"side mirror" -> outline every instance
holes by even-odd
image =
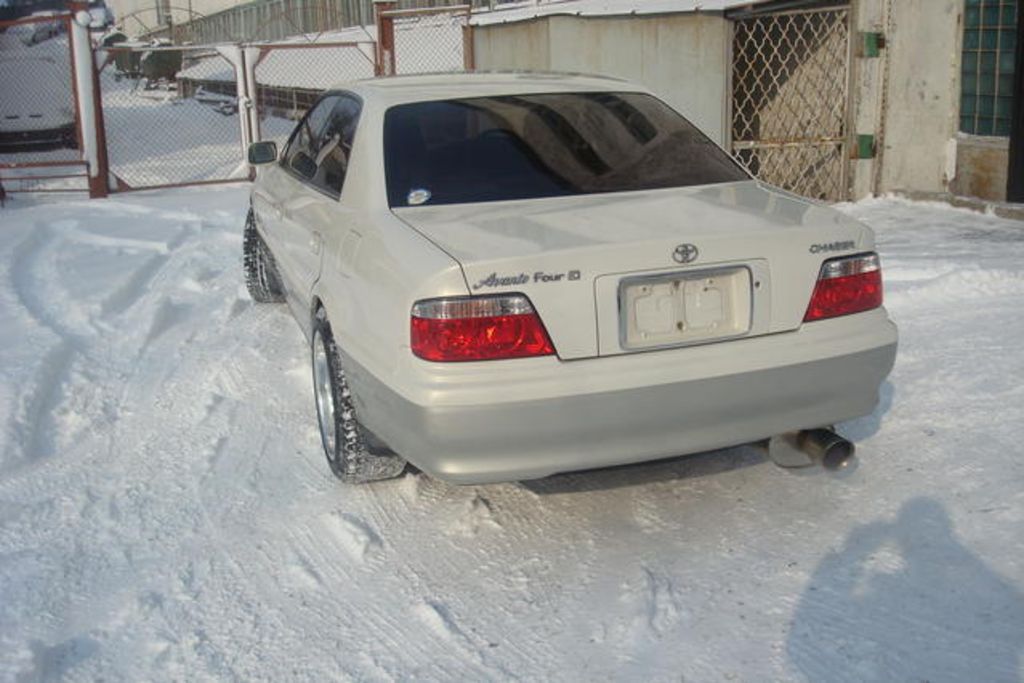
[[[250,164],[257,165],[261,165],[271,163],[277,160],[277,150],[276,143],[272,141],[261,141],[250,144],[248,151],[248,160]]]

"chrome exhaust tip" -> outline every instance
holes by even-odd
[[[798,447],[811,458],[814,462],[819,463],[826,469],[832,471],[839,471],[845,469],[852,463],[855,452],[855,445],[832,430],[820,428],[800,432],[797,439]]]

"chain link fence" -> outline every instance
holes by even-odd
[[[55,12],[17,20],[0,22],[0,181],[6,192],[43,191],[87,191],[85,166],[80,153],[80,129],[77,112],[71,53],[68,39],[69,15]]]
[[[469,23],[471,8],[468,4],[460,6],[388,11],[382,13],[380,26],[382,53],[388,62],[388,74],[406,74],[459,71],[472,67],[472,42]]]
[[[840,201],[847,197],[847,133],[849,46],[848,9],[797,11],[759,16],[736,21],[734,37],[732,146],[736,158],[758,178],[801,195],[829,201]]]
[[[341,82],[373,77],[375,70],[375,43],[368,42],[321,43],[310,44],[294,43],[272,44],[249,46],[247,56],[255,55],[253,72],[256,89],[255,104],[258,120],[257,139],[274,140],[281,148],[297,122],[323,91]]]
[[[236,86],[238,68],[216,47],[124,46],[106,47],[100,76],[102,109],[110,172],[114,187],[121,190],[174,185],[204,183],[248,178],[248,169],[243,161],[244,149]]]

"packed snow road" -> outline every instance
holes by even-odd
[[[458,488],[418,475],[361,487],[339,485],[326,468],[315,429],[306,344],[287,312],[277,305],[254,305],[245,294],[239,267],[245,188],[126,195],[105,201],[15,202],[0,215],[0,680],[394,680],[835,680],[1021,681],[1024,644],[1024,384],[1024,224],[931,205],[877,199],[846,208],[878,229],[890,310],[901,329],[901,352],[875,415],[839,427],[860,444],[861,466],[845,477],[781,471],[750,447],[621,469],[574,474],[531,483]]]

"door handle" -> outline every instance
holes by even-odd
[[[322,248],[322,235],[318,232],[313,232],[310,241],[310,248],[314,255],[319,255]]]

